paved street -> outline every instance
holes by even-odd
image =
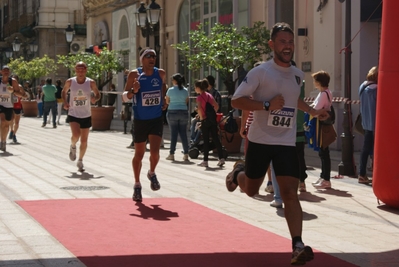
[[[42,119],[22,117],[17,135],[20,144],[14,145],[8,139],[7,153],[0,152],[0,267],[7,266],[84,266],[39,224],[14,202],[19,200],[73,199],[78,198],[131,198],[133,181],[131,163],[134,150],[125,148],[131,143],[131,136],[120,131],[90,132],[88,149],[84,161],[86,172],[82,175],[77,173],[76,162],[69,161],[70,130],[66,123],[55,129],[48,125],[45,129],[41,127]],[[362,267],[375,266],[393,267],[399,265],[399,210],[395,210],[378,203],[371,186],[361,185],[354,178],[332,179],[332,190],[317,191],[310,184],[318,178],[320,162],[317,153],[307,148],[306,153],[307,165],[315,168],[308,171],[307,187],[309,192],[299,194],[304,215],[303,240],[314,248]],[[211,157],[210,168],[197,167],[202,158],[194,160],[187,164],[182,162],[181,145],[179,144],[175,162],[165,160],[169,152],[169,131],[165,126],[165,148],[161,150],[161,159],[157,168],[157,175],[162,187],[160,191],[151,191],[145,174],[149,168],[148,153],[144,157],[142,172],[143,198],[162,197],[182,197],[212,209],[290,239],[282,210],[269,207],[273,195],[265,193],[263,186],[258,196],[250,198],[236,190],[233,194],[226,191],[225,184],[225,177],[231,170],[234,163],[242,155],[230,155],[224,168],[216,167],[217,159]],[[337,175],[337,167],[340,160],[340,152],[332,151],[333,176]],[[73,189],[100,189],[105,186],[105,190],[70,190]]]

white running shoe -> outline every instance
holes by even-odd
[[[69,157],[71,161],[75,161],[76,159],[76,147],[72,147],[72,146],[71,144],[70,149]]]
[[[273,200],[270,204],[271,207],[279,208],[283,208],[283,203],[279,201]]]
[[[77,161],[77,163],[78,171],[81,172],[85,171],[84,166],[82,160],[81,160]]]

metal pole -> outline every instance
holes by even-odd
[[[352,120],[351,103],[345,103],[343,115],[343,133],[341,134],[342,144],[342,160],[338,166],[339,175],[354,176],[356,175],[356,166],[354,162],[354,149],[352,129]],[[351,53],[352,53],[350,41],[351,41],[351,0],[346,0],[345,25],[345,42],[346,46],[344,51],[345,53],[345,98],[351,100]]]

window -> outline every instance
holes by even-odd
[[[276,1],[275,12],[275,22],[285,22],[289,24],[293,30],[294,28],[294,5],[293,0],[278,0],[280,1]]]
[[[184,41],[189,42],[188,32],[197,29],[197,25],[204,24],[204,30],[209,33],[212,26],[218,22],[227,25],[233,24],[238,28],[245,26],[249,26],[248,4],[248,0],[186,0],[182,3],[179,14],[178,39],[179,44]],[[189,73],[185,59],[178,53],[178,72],[184,75],[191,85],[195,79],[209,75],[213,75],[219,83],[215,86],[220,89],[223,89],[223,81],[219,78],[215,69],[205,66],[199,71]],[[193,93],[192,86],[191,86],[191,93]],[[223,106],[227,106],[224,103]]]
[[[128,29],[128,24],[126,16],[123,16],[120,23],[119,32],[119,40],[128,38],[129,36],[129,31],[128,33],[129,27]]]

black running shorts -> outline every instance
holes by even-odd
[[[134,119],[133,124],[134,122],[134,137],[133,139],[135,143],[147,142],[149,134],[150,135],[156,135],[162,137],[163,133],[163,116],[158,118],[146,120],[138,120]]]
[[[274,169],[276,176],[290,176],[294,177],[299,178],[299,162],[295,146],[269,145],[254,143],[249,141],[245,159],[245,172],[246,176],[250,179],[260,179],[265,176],[270,163],[272,161]]]
[[[11,121],[13,114],[14,109],[12,108],[7,108],[1,105],[0,106],[0,113],[4,113],[5,115],[6,122],[7,121]]]
[[[74,122],[78,123],[79,124],[81,129],[90,128],[92,126],[91,121],[91,117],[82,118],[78,118],[73,116],[68,115],[68,119],[67,117],[69,123]]]

